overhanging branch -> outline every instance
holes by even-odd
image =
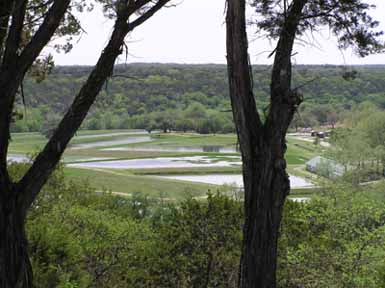
[[[36,59],[40,54],[43,49],[48,43],[51,39],[57,29],[67,10],[71,1],[72,0],[55,0],[54,2],[48,11],[45,18],[43,22],[39,28],[25,48],[20,56],[19,66],[19,70],[23,72],[23,74],[28,70]]]
[[[71,106],[61,121],[58,127],[42,151],[37,157],[27,172],[18,184],[18,190],[22,192],[23,205],[26,209],[30,206],[38,194],[40,190],[58,163],[67,145],[83,121],[101,89],[107,78],[111,76],[116,58],[122,53],[122,48],[126,35],[136,27],[145,21],[170,0],[160,0],[153,7],[149,9],[135,25],[127,23],[130,13],[127,9],[126,13],[120,13],[116,21],[112,35],[108,43],[100,57],[95,67],[75,98]]]

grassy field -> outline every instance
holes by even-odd
[[[173,133],[161,134],[155,133],[151,135],[151,142],[124,144],[118,142],[129,137],[150,137],[135,130],[104,130],[100,131],[79,131],[64,154],[64,162],[69,163],[84,161],[94,158],[104,158],[100,161],[114,160],[168,157],[209,156],[212,162],[225,161],[238,161],[239,153],[190,152],[166,151],[125,151],[124,149],[142,147],[146,149],[153,147],[164,147],[168,148],[187,147],[195,148],[210,145],[225,147],[235,147],[237,139],[235,134],[217,135],[201,135],[189,133]],[[181,199],[188,197],[202,197],[210,190],[221,189],[220,186],[205,184],[164,179],[158,179],[156,175],[163,175],[174,174],[183,175],[223,173],[241,173],[240,165],[228,167],[171,168],[135,169],[128,170],[106,169],[85,169],[65,167],[64,172],[70,178],[76,180],[85,180],[98,190],[107,190],[128,195],[139,192],[155,197],[162,195],[168,198]],[[286,154],[289,173],[295,175],[303,177],[311,177],[308,173],[304,171],[304,163],[311,158],[323,153],[322,148],[312,143],[288,137],[288,150]],[[10,148],[10,154],[35,154],[42,148],[46,141],[44,137],[37,133],[13,133]],[[96,142],[106,142],[105,146],[80,148],[75,149],[76,144],[92,144]],[[313,191],[297,189],[292,193],[300,196],[307,195]],[[120,150],[104,150],[107,148],[125,148]],[[110,141],[118,141],[116,145]]]
[[[113,170],[97,169],[64,168],[65,176],[75,180],[87,181],[90,185],[98,190],[107,190],[120,195],[126,194],[128,196],[138,192],[153,197],[160,197],[161,195],[164,197],[178,200],[182,200],[188,197],[199,197],[205,195],[209,191],[216,191],[219,187],[215,185],[170,180],[140,175],[135,175],[126,170],[121,170],[117,171]]]

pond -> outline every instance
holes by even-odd
[[[104,147],[118,145],[132,144],[135,143],[148,142],[152,141],[151,137],[147,136],[141,136],[139,137],[128,137],[114,140],[100,141],[85,143],[71,145],[71,149],[77,150],[75,149],[86,149],[91,148]]]
[[[203,156],[194,156],[192,157],[172,157],[156,158],[138,159],[126,160],[104,161],[71,164],[67,165],[72,167],[91,168],[121,169],[140,169],[163,168],[167,168],[210,167],[227,167],[237,165],[241,165],[240,160],[231,158],[228,160],[220,160]]]
[[[194,182],[198,182],[210,184],[221,185],[234,185],[238,187],[243,187],[243,178],[241,174],[210,174],[208,175],[179,175],[163,176],[159,176],[160,178],[177,180]],[[314,185],[306,179],[296,176],[290,175],[290,183],[292,188],[304,188],[311,187]]]
[[[101,149],[104,151],[144,151],[167,152],[191,152],[214,153],[237,153],[240,151],[234,146],[229,146],[209,145],[195,146],[197,147],[191,146],[173,146],[151,145],[147,145],[140,147],[116,147]]]
[[[12,154],[7,156],[7,161],[12,162],[20,163],[23,162],[28,162],[29,160],[30,159],[26,156],[24,155]]]
[[[120,132],[116,132],[100,134],[97,133],[93,134],[83,135],[79,135],[75,136],[75,139],[87,139],[105,137],[123,136],[128,135],[148,135],[149,133],[144,130],[131,130],[133,131]]]
[[[78,163],[94,161],[99,161],[110,160],[114,158],[96,157],[92,157],[92,158],[84,156],[66,156],[61,159],[65,163],[71,162]],[[20,163],[25,162],[29,162],[30,158],[25,155],[16,154],[12,154],[7,156],[7,161],[12,162]]]
[[[304,203],[308,202],[312,199],[309,197],[289,197],[288,199],[295,202]]]

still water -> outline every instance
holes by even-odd
[[[243,187],[243,178],[241,174],[211,174],[209,175],[179,175],[163,176],[159,176],[160,178],[178,180],[185,181],[198,182],[210,184],[221,185],[234,185],[238,187]],[[311,187],[314,185],[306,179],[296,176],[290,175],[290,183],[292,188],[302,188]]]
[[[151,145],[147,145],[140,147],[116,147],[101,149],[104,151],[145,151],[168,152],[193,152],[214,153],[237,153],[240,151],[234,146],[225,146],[213,145],[191,146],[173,146]]]
[[[194,156],[192,157],[173,157],[155,158],[124,160],[107,161],[80,163],[69,164],[68,166],[74,167],[89,168],[95,168],[118,169],[140,169],[163,168],[174,168],[205,167],[227,167],[241,164],[240,160],[238,161],[215,161],[215,159],[203,156]]]

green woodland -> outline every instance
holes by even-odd
[[[241,166],[196,168],[130,169],[86,169],[66,166],[89,158],[110,159],[146,159],[158,157],[209,157],[213,162],[239,157],[238,153],[223,154],[213,152],[129,151],[138,147],[199,147],[203,144],[234,147],[237,143],[235,134],[226,134],[234,131],[228,98],[225,65],[184,65],[132,64],[118,66],[88,116],[83,128],[71,142],[63,157],[63,163],[50,179],[29,213],[27,231],[36,287],[176,287],[237,287],[242,240],[243,206],[242,194],[235,187],[160,179],[153,177],[174,174],[200,175],[216,173],[241,173]],[[352,79],[346,79],[347,67],[325,66],[299,66],[294,69],[295,85],[302,86],[305,101],[293,122],[292,130],[303,127],[334,126],[329,142],[330,147],[322,146],[319,140],[308,142],[288,135],[288,173],[312,180],[317,185],[312,189],[292,189],[290,197],[308,197],[310,201],[300,202],[287,201],[279,240],[278,287],[286,288],[303,287],[343,287],[372,288],[385,287],[385,188],[383,179],[385,163],[385,66],[350,66]],[[13,132],[10,153],[33,156],[44,144],[56,123],[71,101],[76,90],[85,79],[88,67],[56,67],[44,82],[38,83],[31,77],[24,82],[24,99],[20,96],[13,125]],[[305,162],[318,154],[347,166],[347,173],[337,180],[311,174],[305,170]],[[143,137],[135,128],[150,131],[151,142],[127,144],[111,144],[112,151],[99,148],[75,149],[77,145],[120,140],[128,132],[134,137]],[[268,66],[255,66],[255,94],[259,102],[268,103]],[[13,163],[10,167],[14,180],[21,176],[28,165]]]
[[[83,129],[145,129],[149,131],[156,130],[196,131],[200,133],[228,133],[234,131],[228,92],[226,65],[138,64],[117,65],[114,74],[110,77],[83,125]],[[305,99],[292,123],[292,127],[316,127],[322,125],[335,125],[347,111],[351,111],[358,103],[369,102],[385,110],[385,66],[357,66],[347,67],[326,65],[328,66],[295,66],[293,70],[293,87],[301,88]],[[55,67],[45,81],[38,83],[35,77],[27,77],[23,84],[23,93],[19,95],[12,130],[16,132],[44,131],[49,134],[71,103],[78,88],[85,82],[89,67],[75,66]],[[253,66],[254,92],[259,107],[263,107],[262,115],[267,114],[269,100],[270,66]]]
[[[341,51],[348,49],[360,57],[384,53],[385,49],[380,23],[370,15],[374,6],[363,0],[292,0],[227,0],[223,18],[226,31],[226,65],[137,63],[115,65],[121,55],[128,55],[127,36],[161,10],[182,4],[166,0],[0,0],[0,288],[255,288],[385,288],[385,65],[292,65],[295,42],[306,45],[309,36],[328,29]],[[110,32],[106,39],[86,43],[90,49],[104,43],[95,66],[55,66],[53,53],[70,52],[84,34],[83,22],[98,10],[96,16]],[[277,46],[271,54],[272,65],[250,65],[247,26],[259,37],[266,37]]]
[[[129,198],[102,192],[97,193],[84,181],[70,181],[59,168],[50,179],[29,214],[27,226],[30,252],[34,271],[36,287],[210,287],[237,287],[237,277],[241,245],[243,216],[241,199],[237,197],[227,197],[217,193],[209,194],[206,201],[189,198],[177,203],[169,202],[164,198],[155,199],[136,194]],[[311,201],[306,203],[287,202],[279,245],[278,287],[385,287],[385,231],[384,182],[364,187],[341,181],[325,185]],[[12,176],[17,178],[24,169],[23,165],[15,163],[12,167]],[[372,195],[382,195],[381,199],[372,197]]]
[[[77,163],[90,157],[122,160],[164,157],[206,156],[215,161],[239,157],[238,153],[149,151],[107,150],[96,148],[74,149],[79,145],[119,140],[127,133],[139,133],[139,130],[83,130],[75,137],[64,155],[63,162],[51,177],[29,212],[27,224],[27,234],[36,287],[169,287],[173,288],[206,287],[237,287],[242,240],[243,210],[243,193],[234,187],[158,179],[152,176],[180,174],[240,173],[240,166],[226,167],[146,169],[88,169],[68,167],[68,163]],[[302,202],[286,201],[279,242],[277,277],[277,288],[310,287],[333,287],[376,288],[385,286],[385,183],[383,179],[385,163],[385,113],[381,107],[366,99],[344,111],[330,137],[328,146],[322,146],[319,140],[305,141],[290,134],[287,136],[288,146],[286,157],[290,174],[312,179],[316,186],[312,189],[292,189],[290,197],[305,197],[312,200]],[[236,136],[231,134],[164,133],[160,131],[151,133],[152,142],[113,145],[108,148],[163,147],[200,147],[201,143],[228,146],[236,145]],[[322,155],[347,167],[347,171],[341,178],[330,179],[304,171],[305,162],[317,155]],[[24,154],[39,150],[47,140],[39,133],[13,133],[10,153]],[[17,181],[29,164],[12,163],[10,167],[11,176]],[[141,134],[127,134],[136,137]]]

